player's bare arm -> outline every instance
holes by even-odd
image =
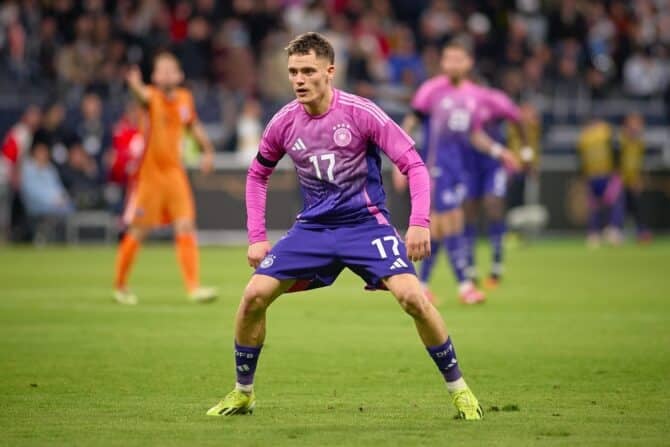
[[[213,171],[214,165],[214,147],[206,132],[202,123],[198,120],[194,120],[190,127],[193,136],[202,152],[202,156],[200,164],[201,172],[204,174],[208,174]]]
[[[474,147],[479,151],[487,154],[496,159],[500,159],[504,166],[511,171],[515,172],[520,170],[520,163],[511,151],[506,147],[490,138],[483,130],[480,129],[473,132],[471,136],[471,141]]]
[[[135,97],[139,101],[143,104],[147,104],[149,100],[150,95],[149,90],[142,80],[142,75],[140,70],[138,66],[131,66],[128,70],[126,74],[126,81],[132,93]]]

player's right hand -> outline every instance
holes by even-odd
[[[262,261],[266,256],[271,249],[271,245],[269,241],[262,241],[254,243],[249,246],[247,256],[249,265],[255,269],[259,266]]]
[[[506,149],[500,155],[500,160],[505,168],[512,173],[518,173],[521,169],[521,165],[515,154],[514,155],[511,151]]]
[[[126,75],[126,81],[131,85],[136,85],[141,84],[142,80],[142,75],[140,70],[138,66],[136,65],[132,65],[134,66],[129,67],[127,72]]]
[[[419,261],[431,255],[430,232],[428,228],[413,225],[408,228],[406,236],[406,244],[408,257],[412,261]]]

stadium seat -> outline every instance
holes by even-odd
[[[95,211],[79,211],[68,218],[66,225],[66,239],[69,244],[76,244],[80,243],[80,234],[82,229],[102,229],[105,243],[112,243],[116,235],[117,231],[115,217],[107,211],[101,210]]]

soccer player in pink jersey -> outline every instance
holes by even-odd
[[[442,64],[443,74],[425,82],[416,93],[412,101],[412,113],[405,118],[403,127],[410,132],[423,119],[425,134],[423,157],[432,176],[432,191],[433,195],[431,225],[431,254],[421,265],[420,278],[427,296],[432,297],[427,285],[439,247],[443,244],[447,252],[458,287],[458,295],[463,303],[474,304],[484,301],[484,295],[466,275],[467,262],[465,241],[463,237],[464,217],[462,206],[467,193],[467,171],[464,158],[472,146],[486,157],[498,159],[511,169],[518,169],[518,164],[509,150],[492,140],[482,128],[485,118],[482,106],[483,99],[481,88],[468,79],[474,62],[468,50],[457,42],[451,42],[443,49]],[[396,187],[402,187],[404,182],[400,180],[396,171]]]
[[[467,275],[470,280],[476,281],[477,277],[475,262],[475,249],[477,233],[477,222],[482,210],[487,222],[492,259],[490,273],[485,282],[486,289],[495,289],[501,280],[503,271],[503,240],[506,229],[505,224],[505,200],[507,192],[508,171],[501,161],[491,157],[471,147],[465,154],[464,164],[467,172],[467,191],[464,206],[465,217],[464,238],[467,256]],[[506,138],[502,127],[505,122],[515,127],[520,137],[522,145],[521,154],[532,154],[524,128],[521,124],[521,110],[503,91],[480,85],[478,97],[484,130],[496,142],[503,145]]]
[[[362,278],[369,289],[388,289],[402,307],[413,319],[420,338],[443,376],[459,417],[470,420],[482,419],[482,407],[463,379],[452,343],[442,318],[433,305],[424,299],[422,288],[415,274],[412,262],[427,257],[430,249],[429,217],[430,203],[429,176],[411,138],[380,109],[369,100],[333,88],[334,54],[331,44],[319,33],[307,33],[294,38],[287,47],[289,78],[297,98],[279,111],[266,126],[257,155],[248,172],[246,195],[248,235],[249,239],[248,262],[256,270],[243,294],[236,318],[234,351],[237,379],[234,390],[206,413],[215,416],[251,413],[256,403],[253,385],[257,363],[265,337],[266,310],[281,294],[331,285],[345,266]],[[266,237],[265,214],[267,187],[270,173],[284,155],[288,155],[295,165],[304,199],[304,206],[290,231],[273,248]],[[413,208],[405,241],[390,224],[381,181],[381,152],[385,153],[409,180]]]

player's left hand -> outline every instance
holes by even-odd
[[[431,251],[430,246],[430,229],[418,226],[409,226],[406,236],[406,244],[408,256],[411,261],[419,261],[429,256]]]
[[[206,175],[212,172],[214,168],[214,155],[212,151],[207,151],[202,154],[200,162],[200,169],[202,173]]]

